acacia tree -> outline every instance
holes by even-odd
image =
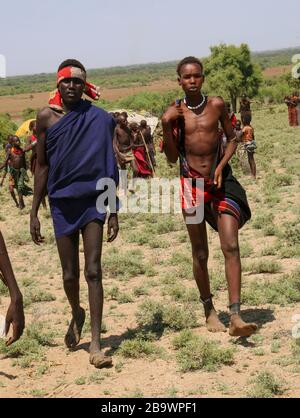
[[[213,94],[221,95],[230,99],[233,109],[236,113],[237,98],[245,92],[249,97],[253,97],[258,93],[259,87],[262,81],[262,75],[261,68],[256,64],[251,61],[251,55],[250,50],[247,44],[243,44],[239,47],[232,45],[221,44],[221,45],[211,47],[211,56],[205,60],[205,72],[207,77],[208,87]]]

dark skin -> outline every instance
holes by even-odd
[[[124,115],[120,115],[118,119],[118,124],[115,130],[114,140],[114,148],[118,162],[120,166],[121,170],[126,170],[126,165],[129,163],[126,163],[126,158],[125,154],[132,150],[133,141],[133,137],[131,129],[129,128],[127,119]]]
[[[23,298],[16,281],[10,261],[5,244],[1,231],[0,232],[0,277],[9,290],[11,302],[6,315],[5,330],[5,334],[7,335],[11,326],[12,326],[13,330],[13,335],[7,340],[6,345],[8,346],[14,343],[22,336],[25,325],[25,322],[23,306]]]
[[[169,161],[173,163],[177,162],[179,155],[177,140],[173,135],[173,126],[179,118],[183,118],[185,126],[185,148],[187,160],[190,166],[196,170],[204,177],[209,177],[214,163],[219,140],[218,127],[220,122],[228,140],[228,145],[224,156],[215,170],[214,183],[219,190],[222,186],[223,178],[223,169],[235,153],[237,146],[236,141],[232,141],[235,136],[224,101],[219,97],[209,97],[202,107],[196,111],[189,110],[184,103],[174,104],[167,109],[162,119],[164,138],[164,151]],[[239,227],[238,222],[235,218],[229,215],[215,213],[218,227],[221,246],[225,260],[225,269],[228,287],[230,305],[241,302],[241,265],[238,236]],[[208,245],[206,224],[204,220],[200,225],[187,225],[192,247],[194,275],[202,300],[208,300],[211,296],[211,292],[207,265],[208,259]],[[185,64],[181,69],[181,73],[178,81],[186,96],[188,106],[195,107],[202,102],[203,97],[201,91],[204,81],[203,70],[199,64]],[[231,316],[230,335],[235,336],[249,336],[254,333],[257,328],[255,324],[246,324],[238,314]],[[225,332],[226,329],[219,319],[212,303],[205,306],[207,326],[210,332]],[[185,219],[188,214],[184,213]]]
[[[88,285],[92,340],[90,346],[90,363],[98,368],[110,366],[112,362],[111,357],[105,357],[100,347],[100,337],[103,307],[103,294],[101,260],[101,254],[103,238],[103,224],[98,221],[93,221],[81,229],[84,245],[85,267],[85,277]],[[57,245],[62,267],[64,288],[72,310],[72,320],[65,338],[65,343],[69,349],[73,349],[79,344],[81,333],[85,318],[85,311],[80,307],[79,288],[79,278],[80,274],[79,263],[79,230],[72,235],[57,239]],[[32,239],[38,246],[44,242],[38,217],[38,211],[46,190],[49,168],[46,157],[45,142],[46,131],[65,115],[48,108],[41,110],[37,117],[37,135],[38,139],[37,150],[37,161],[33,202],[30,220],[30,230]],[[78,104],[81,99],[84,89],[84,83],[79,79],[71,78],[60,81],[59,90],[62,96],[65,114],[73,110]],[[109,216],[108,224],[107,241],[111,243],[117,238],[119,229],[117,213]]]
[[[0,170],[3,168],[8,166],[8,164],[12,167],[18,170],[22,168],[26,169],[26,163],[25,154],[22,149],[20,145],[20,141],[18,137],[16,137],[16,136],[12,138],[12,146],[18,150],[23,151],[18,155],[14,154],[10,148],[7,154],[5,162],[0,166]],[[15,194],[14,187],[13,185],[10,185],[9,188],[10,193],[13,200],[18,208],[22,209],[26,208],[25,207],[24,201],[22,193],[18,192],[18,201]]]

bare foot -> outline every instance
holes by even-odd
[[[230,336],[237,337],[249,337],[252,335],[256,332],[258,328],[256,324],[252,323],[245,323],[238,314],[236,314],[231,316],[231,322],[229,332]]]
[[[104,353],[99,350],[91,353],[90,354],[90,364],[94,366],[95,368],[99,369],[112,366],[112,358],[104,355]]]
[[[211,310],[207,317],[206,322],[208,331],[214,333],[224,333],[227,331],[225,326],[224,325],[220,320],[218,317],[217,313],[214,309],[212,310]]]
[[[85,310],[81,307],[78,316],[72,318],[69,328],[65,337],[65,345],[70,349],[74,348],[79,344],[81,336],[82,329],[85,321]]]

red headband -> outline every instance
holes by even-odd
[[[94,100],[99,100],[100,96],[100,88],[90,83],[86,82],[86,73],[81,69],[73,66],[69,66],[62,69],[57,73],[57,87],[59,86],[59,83],[65,79],[76,78],[82,80],[85,84],[85,90],[84,92],[86,95]],[[50,94],[49,107],[50,107],[56,110],[62,111],[63,107],[61,94],[57,88],[56,90]]]

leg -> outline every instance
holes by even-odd
[[[207,264],[209,255],[208,248],[206,224],[205,221],[201,224],[197,225],[187,225],[188,230],[192,246],[193,264],[193,270],[195,279],[201,296],[201,300],[204,306],[207,327],[210,332],[226,332],[226,328],[220,321],[213,305],[212,301]]]
[[[102,280],[101,259],[103,235],[103,224],[98,221],[94,221],[85,226],[82,231],[84,247],[85,261],[85,276],[88,286],[89,299],[91,322],[91,326],[92,340],[90,346],[90,363],[99,368],[110,366],[113,360],[109,357],[105,357],[100,348],[100,339],[103,308],[103,291]]]
[[[79,292],[79,279],[80,275],[79,266],[79,232],[75,233],[75,234],[57,239],[57,246],[61,262],[63,277],[64,289],[72,310],[72,319],[67,333],[65,337],[65,343],[68,348],[73,348],[77,346],[80,341],[81,333],[85,318],[85,311],[80,307]]]
[[[16,197],[14,189],[14,186],[10,185],[9,187],[9,191],[14,202],[17,208],[19,208],[19,203]]]
[[[19,207],[22,211],[25,207],[25,205],[23,196],[21,192],[18,193],[19,203]]]
[[[248,151],[247,155],[248,153],[248,159],[251,171],[252,176],[253,176],[255,180],[256,178],[256,164],[254,158],[254,153],[249,153]]]
[[[223,214],[218,217],[218,227],[221,245],[222,250],[225,258],[225,269],[226,277],[228,284],[229,300],[231,308],[231,323],[229,332],[231,336],[248,337],[255,333],[257,329],[256,324],[247,324],[242,320],[240,315],[241,285],[241,263],[238,236],[239,227],[238,222],[232,215]]]

